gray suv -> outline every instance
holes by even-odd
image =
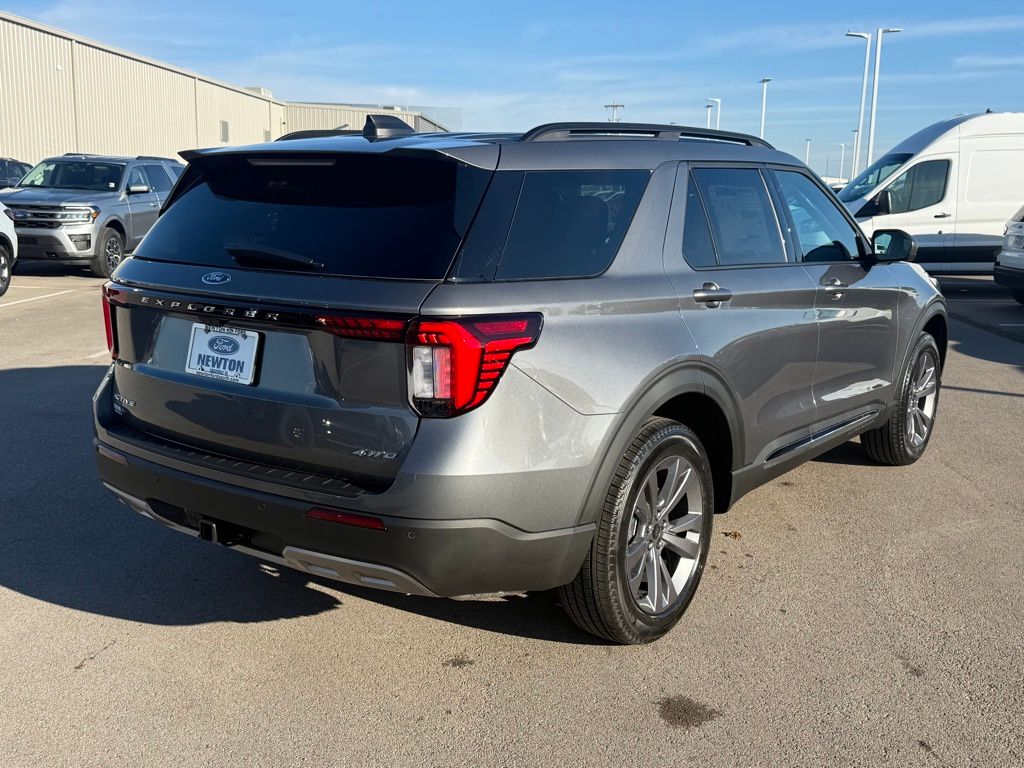
[[[57,260],[69,264],[90,267],[96,276],[109,277],[127,253],[132,252],[156,220],[159,210],[184,168],[183,164],[167,158],[143,156],[131,158],[71,154],[44,160],[27,172],[15,186],[0,193],[0,202],[7,206],[7,215],[13,220],[18,238],[21,260]]]
[[[97,463],[102,482],[131,509],[179,531],[321,577],[397,592],[440,597],[558,588],[562,605],[580,628],[617,643],[643,643],[667,633],[692,599],[708,556],[714,516],[763,483],[857,435],[872,460],[907,465],[921,457],[932,435],[948,333],[944,298],[913,260],[916,245],[904,232],[878,231],[870,244],[832,193],[799,161],[748,135],[658,125],[551,124],[520,134],[381,135],[370,123],[362,136],[321,138],[185,153],[190,163],[149,237],[105,286],[103,303],[113,363],[94,398]]]

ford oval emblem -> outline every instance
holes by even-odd
[[[201,281],[206,284],[211,285],[219,285],[224,284],[230,281],[232,277],[228,274],[223,272],[211,272],[202,276]]]
[[[227,336],[219,335],[211,337],[207,342],[208,348],[216,354],[229,356],[237,353],[240,347],[239,341]]]

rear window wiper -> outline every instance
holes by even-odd
[[[270,247],[231,243],[226,243],[223,248],[233,257],[236,262],[254,261],[279,265],[284,264],[324,270],[325,265],[309,257]]]

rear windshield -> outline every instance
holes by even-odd
[[[445,277],[492,173],[444,159],[349,155],[330,158],[250,158],[231,156],[205,159],[201,177],[165,211],[135,253],[140,258],[223,267],[235,266],[286,271],[303,271],[352,277],[437,280]]]
[[[578,171],[539,171],[523,172],[501,171],[496,173],[474,226],[460,254],[455,277],[464,280],[517,280],[595,276],[605,271],[614,259],[650,178],[649,170],[582,170]]]

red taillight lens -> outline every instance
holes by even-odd
[[[393,318],[378,318],[354,316],[322,315],[315,318],[316,324],[333,334],[342,337],[349,338],[398,342],[403,340],[407,324],[405,320]]]
[[[102,287],[102,305],[107,345],[112,359],[116,360],[118,356],[117,335],[114,317],[114,305],[120,303],[120,291],[108,284]]]
[[[385,531],[386,527],[383,521],[377,518],[337,510],[314,508],[305,513],[306,518],[375,530]]]
[[[493,390],[515,351],[533,346],[539,337],[542,321],[541,315],[532,314],[527,316],[449,320],[418,320],[410,331],[407,342],[410,350],[410,392],[413,405],[422,416],[447,417],[464,413],[482,404]]]

